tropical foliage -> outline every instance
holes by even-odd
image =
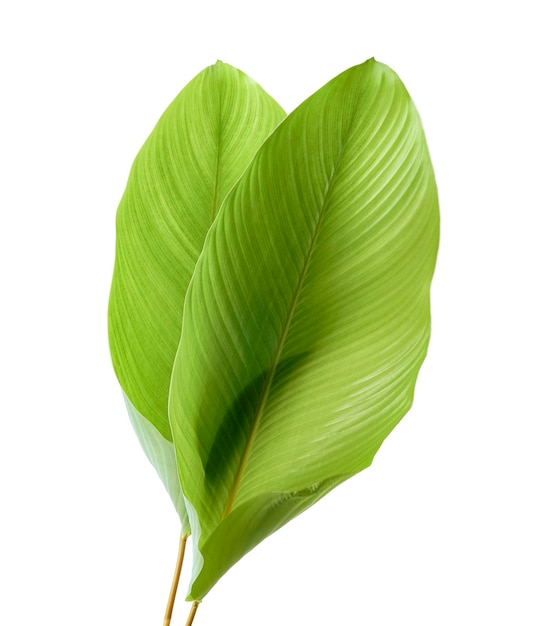
[[[109,312],[110,343],[114,365],[142,446],[161,476],[181,517],[184,532],[192,532],[194,563],[188,599],[201,600],[224,573],[249,550],[345,480],[369,465],[383,440],[411,407],[417,374],[426,353],[430,331],[429,292],[437,253],[439,222],[436,185],[420,120],[406,89],[393,70],[373,59],[339,74],[288,116],[253,80],[221,62],[199,74],[171,104],[136,158],[118,213],[116,260]]]

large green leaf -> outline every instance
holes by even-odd
[[[159,446],[156,434],[172,446],[172,439],[168,419],[168,394],[172,367],[180,336],[184,297],[205,237],[225,196],[240,176],[260,145],[285,115],[282,109],[255,81],[229,65],[218,62],[195,77],[171,103],[136,157],[117,215],[116,259],[109,305],[109,339],[114,368],[128,402],[133,424],[139,422],[138,416],[149,421],[157,433],[145,427],[135,429],[145,450]],[[174,466],[164,462],[166,457],[147,453],[166,485],[180,515],[182,498]],[[163,459],[159,466],[153,459]]]
[[[170,400],[170,418],[182,487],[190,508],[196,560],[188,598],[200,600],[233,563],[267,536],[348,477],[368,466],[385,437],[410,408],[417,374],[426,353],[430,330],[429,293],[438,243],[438,202],[434,177],[419,117],[401,81],[390,68],[371,60],[340,74],[295,110],[268,139],[229,196],[207,238],[185,301],[182,335],[173,372]]]

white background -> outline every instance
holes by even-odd
[[[249,73],[289,111],[334,75],[373,56],[393,67],[403,79],[421,113],[437,176],[442,210],[442,241],[433,288],[433,333],[428,357],[419,377],[414,407],[382,447],[372,467],[341,487],[246,556],[213,589],[198,611],[194,626],[261,625],[465,626],[502,625],[546,626],[547,620],[547,524],[546,331],[546,68],[545,24],[539,2],[423,1],[250,2],[100,1],[90,2],[6,2],[0,16],[1,287],[0,558],[0,624],[157,626],[161,623],[178,545],[177,517],[133,435],[108,357],[106,310],[114,253],[114,216],[134,156],[167,104],[196,73],[219,58]],[[185,573],[172,624],[186,623]]]

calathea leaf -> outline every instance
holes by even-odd
[[[185,301],[181,340],[173,372],[170,399],[170,418],[182,487],[192,513],[195,565],[188,599],[202,599],[223,573],[247,551],[348,477],[368,466],[384,439],[411,406],[416,377],[426,352],[430,331],[429,292],[438,246],[438,202],[434,177],[419,117],[399,77],[386,66],[371,60],[339,75],[307,100],[281,123],[260,150],[225,202],[219,216],[208,235]]]
[[[218,62],[195,77],[181,92],[166,110],[137,156],[131,170],[127,186],[117,212],[116,258],[109,305],[109,339],[114,368],[125,395],[133,425],[146,452],[166,486],[181,517],[184,528],[188,525],[177,475],[171,433],[168,420],[168,394],[172,367],[180,335],[184,297],[206,234],[218,211],[222,201],[264,140],[285,115],[282,109],[258,84],[234,67]]]

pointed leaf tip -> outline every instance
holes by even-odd
[[[198,562],[191,581],[190,598],[201,599],[231,565],[255,545],[340,483],[369,465],[382,442],[411,406],[417,373],[426,353],[430,330],[429,293],[438,243],[438,205],[435,181],[419,117],[401,81],[389,67],[371,60],[336,77],[289,115],[268,138],[230,194],[208,236],[185,303],[181,341],[172,376],[170,416],[183,491],[194,512],[193,528]]]
[[[261,87],[239,70],[220,62],[221,72],[204,70],[185,87],[166,110],[136,158],[117,215],[116,258],[109,305],[109,338],[113,364],[122,388],[137,410],[154,424],[165,438],[171,439],[168,417],[168,394],[172,367],[179,340],[184,297],[207,232],[226,194],[241,174],[262,142],[285,115],[283,110]]]
[[[207,231],[228,191],[243,171],[261,143],[284,116],[282,108],[253,81],[242,72],[218,60],[217,71],[204,70],[187,85],[168,107],[135,159],[117,215],[116,258],[108,311],[109,339],[114,368],[125,395],[131,420],[144,451],[167,488],[185,531],[189,530],[186,509],[178,477],[171,431],[168,420],[168,393],[172,367],[179,340],[184,296]]]

